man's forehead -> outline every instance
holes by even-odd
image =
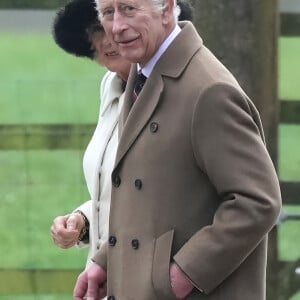
[[[112,6],[123,5],[127,5],[134,6],[142,3],[149,0],[95,0],[99,2],[98,3],[100,7]]]

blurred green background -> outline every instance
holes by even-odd
[[[81,270],[85,264],[86,250],[71,249],[67,251],[54,246],[50,237],[50,227],[54,217],[70,212],[84,201],[89,199],[82,173],[82,157],[84,149],[28,149],[20,144],[17,150],[0,150],[0,189],[1,193],[0,204],[0,270],[15,270],[16,272],[30,270]],[[40,34],[33,33],[29,34],[0,31],[0,108],[0,125],[19,124],[96,124],[99,110],[99,84],[105,70],[91,61],[66,54],[55,45],[50,33]],[[280,38],[278,43],[279,51],[279,95],[281,99],[295,100],[300,99],[299,69],[300,38]],[[279,175],[282,180],[300,181],[300,125],[279,125]],[[279,227],[279,255],[282,260],[297,260],[300,256],[299,223],[290,221]],[[36,287],[36,295],[20,295],[0,296],[0,300],[30,300],[34,299],[51,300],[57,299],[70,300],[72,291],[67,295],[58,294],[44,295],[39,292],[39,287]],[[300,206],[284,206],[285,210],[291,212],[300,212]],[[8,276],[0,273],[0,295],[1,295],[1,276]],[[290,300],[300,300],[299,294]],[[30,280],[24,282],[24,287],[30,284]],[[0,143],[6,143],[2,139]]]
[[[0,150],[0,171],[0,238],[1,242],[0,251],[0,269],[4,270],[0,275],[0,300],[21,299],[43,299],[47,300],[58,299],[71,299],[72,290],[66,295],[58,294],[44,295],[39,293],[40,286],[36,287],[36,294],[1,296],[1,290],[10,290],[2,285],[1,276],[8,276],[6,270],[16,270],[12,276],[12,291],[14,280],[22,279],[22,272],[28,270],[74,270],[76,275],[85,265],[87,250],[71,249],[67,251],[55,247],[50,237],[50,227],[54,217],[70,212],[84,201],[89,199],[82,172],[82,157],[84,148],[80,149],[38,149],[26,150],[26,145],[20,144],[16,149]],[[1,91],[0,102],[0,125],[21,124],[96,124],[99,110],[99,85],[102,77],[106,70],[87,59],[74,57],[63,52],[54,42],[50,34],[29,34],[1,31],[0,36],[0,87]],[[37,281],[24,278],[24,290],[28,294],[33,288],[27,288],[32,283]],[[1,145],[5,144],[5,140],[1,134]],[[62,285],[67,278],[62,277]],[[74,282],[74,277],[67,280]],[[20,143],[25,142],[20,139]]]
[[[0,4],[0,8],[5,9],[51,9],[55,9],[58,7],[62,6],[68,2],[67,0],[50,0],[52,1],[46,0],[1,0]]]

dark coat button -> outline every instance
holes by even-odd
[[[140,179],[136,179],[135,182],[135,186],[137,190],[140,190],[142,187],[142,181]]]
[[[136,250],[139,248],[139,240],[135,239],[134,238],[131,242],[132,248]]]
[[[153,133],[157,132],[159,127],[158,123],[154,122],[153,121],[150,125],[150,131]]]
[[[109,239],[108,243],[109,241],[109,246],[113,246],[112,247],[116,245],[117,240],[115,236],[110,236]]]
[[[108,298],[106,299],[111,300],[115,300],[115,297],[113,296],[108,296]]]
[[[114,175],[112,179],[113,186],[117,188],[118,187],[119,187],[121,183],[121,179],[120,179],[119,175]]]

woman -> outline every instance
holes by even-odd
[[[56,43],[67,52],[77,56],[87,57],[96,61],[99,65],[104,66],[111,71],[106,73],[101,83],[101,100],[100,115],[96,129],[84,155],[83,164],[84,174],[91,199],[78,208],[71,215],[60,216],[55,219],[51,228],[52,238],[57,245],[63,248],[69,248],[76,244],[80,246],[90,245],[88,260],[101,245],[107,234],[110,194],[111,188],[110,177],[117,147],[118,134],[117,130],[118,116],[121,108],[123,93],[131,64],[121,57],[106,37],[103,28],[98,20],[94,0],[74,0],[58,11],[54,21],[53,34]]]
[[[83,164],[84,173],[88,189],[92,200],[86,202],[69,215],[61,216],[55,218],[51,227],[51,232],[54,243],[62,248],[69,248],[77,244],[79,247],[90,246],[87,263],[107,238],[111,188],[111,174],[117,147],[118,135],[118,118],[122,103],[123,95],[130,68],[130,63],[121,57],[118,52],[108,40],[102,27],[98,20],[94,0],[73,0],[58,12],[54,21],[53,33],[56,43],[67,52],[77,56],[87,57],[95,60],[98,64],[103,65],[112,72],[107,72],[101,83],[101,104],[98,124],[84,155]],[[181,12],[178,20],[191,20],[193,11],[189,3],[185,1],[177,1]]]

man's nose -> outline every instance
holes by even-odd
[[[127,25],[126,26],[125,18],[120,13],[116,11],[114,15],[113,24],[112,30],[113,34],[117,34],[121,32],[126,29]]]

